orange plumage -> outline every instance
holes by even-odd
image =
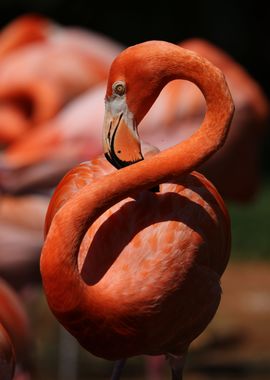
[[[117,171],[102,158],[82,164],[66,175],[56,190],[48,210],[46,228],[48,232],[41,256],[41,270],[44,288],[50,307],[58,319],[79,341],[84,347],[94,354],[109,359],[116,359],[141,354],[169,354],[175,377],[179,371],[175,368],[174,355],[182,360],[192,340],[203,331],[216,312],[220,299],[220,278],[227,265],[230,249],[230,222],[224,203],[213,185],[201,175],[192,171],[224,143],[233,113],[233,104],[224,77],[211,63],[196,54],[171,44],[159,41],[152,41],[129,48],[122,52],[113,63],[110,71],[106,96],[106,112],[104,126],[104,151],[107,158],[115,166],[122,169]],[[155,100],[164,85],[175,78],[192,80],[200,87],[206,98],[208,109],[201,127],[191,138],[165,151],[142,160],[143,156],[137,131],[137,126]],[[132,162],[125,161],[127,156],[130,161],[129,144],[125,144],[125,134],[134,138]]]

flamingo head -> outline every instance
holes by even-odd
[[[112,85],[112,91],[111,95],[106,97],[105,102],[105,114],[103,136],[104,155],[110,163],[118,169],[136,162],[142,160],[143,158],[141,151],[140,141],[137,129],[137,125],[133,114],[129,109],[127,104],[126,93],[127,88],[125,80],[117,80]]]
[[[125,49],[113,62],[110,70],[105,101],[105,114],[103,134],[103,144],[105,157],[118,169],[140,161],[144,159],[141,149],[141,145],[137,129],[139,123],[148,111],[156,99],[165,84],[172,79],[168,73],[169,61],[168,48],[176,47],[172,44],[160,41],[149,41]]]

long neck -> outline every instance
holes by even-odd
[[[91,184],[86,186],[80,191],[60,209],[53,219],[43,250],[41,260],[41,269],[45,291],[50,305],[62,322],[78,320],[78,316],[88,308],[89,313],[97,310],[97,304],[101,303],[100,296],[96,292],[95,286],[89,286],[84,283],[78,271],[77,258],[81,242],[89,226],[107,209],[122,199],[138,191],[151,188],[161,183],[178,177],[187,174],[206,159],[222,145],[226,136],[233,112],[233,104],[225,81],[220,71],[216,69],[207,61],[194,54],[188,54],[189,59],[188,68],[183,63],[183,58],[170,70],[176,74],[168,75],[168,79],[185,78],[190,80],[198,85],[206,98],[207,110],[204,120],[200,128],[187,140],[171,148],[145,160],[105,176]]]
[[[132,173],[139,172],[137,184],[147,182],[146,188],[167,180],[183,175],[193,170],[206,160],[224,144],[232,118],[234,110],[234,106],[230,92],[222,72],[210,62],[202,57],[191,51],[179,47],[172,44],[164,43],[161,49],[157,48],[158,51],[153,61],[150,65],[150,68],[154,73],[152,96],[149,97],[149,102],[145,99],[138,103],[134,102],[134,109],[131,108],[136,120],[140,122],[164,86],[171,80],[180,79],[191,81],[199,87],[205,97],[207,110],[203,121],[200,127],[190,138],[182,142],[152,158],[143,162],[138,163],[135,168],[130,169]],[[150,50],[151,44],[145,43],[144,48]],[[155,44],[153,44],[153,50],[155,50]],[[143,86],[140,82],[138,86]],[[135,92],[139,93],[138,88]],[[133,183],[130,177],[130,183]],[[157,45],[161,45],[158,41]]]

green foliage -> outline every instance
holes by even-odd
[[[229,210],[232,221],[232,259],[236,258],[247,259],[270,259],[270,180],[264,182],[260,193],[255,201],[247,205],[229,205]]]

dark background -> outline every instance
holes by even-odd
[[[269,70],[270,62],[270,30],[269,26],[270,6],[266,4],[262,5],[260,1],[195,1],[189,0],[181,1],[177,0],[171,1],[127,1],[123,2],[118,0],[102,1],[94,0],[0,0],[0,26],[3,26],[20,14],[35,12],[45,15],[64,25],[78,25],[104,33],[128,45],[151,39],[162,39],[173,42],[177,42],[190,37],[203,37],[218,45],[229,53],[238,61],[244,65],[248,70],[262,85],[266,93],[270,96]]]
[[[269,26],[270,6],[262,1],[195,1],[189,0],[181,1],[177,0],[169,1],[124,1],[114,0],[106,1],[76,0],[0,0],[0,27],[4,26],[15,17],[25,13],[39,13],[53,19],[62,25],[77,25],[103,33],[121,42],[125,45],[129,45],[151,39],[161,39],[176,43],[191,37],[200,37],[205,38],[222,48],[243,65],[252,76],[259,82],[270,99],[270,81],[269,77],[270,63],[270,30]],[[263,166],[266,173],[270,174],[270,160],[268,152],[270,148],[270,132],[266,135],[263,156]]]

